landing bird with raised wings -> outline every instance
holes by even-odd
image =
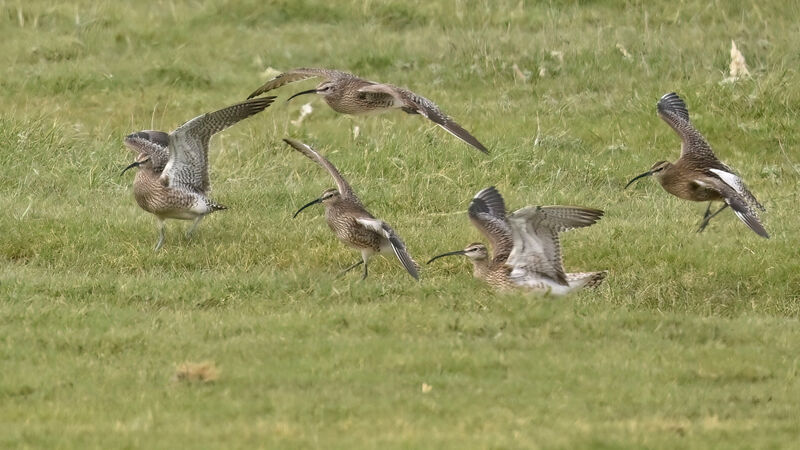
[[[362,280],[368,276],[368,262],[372,255],[383,253],[393,253],[413,279],[419,279],[417,265],[408,252],[404,243],[392,228],[385,222],[372,216],[365,208],[349,184],[341,175],[334,165],[310,146],[292,139],[283,139],[287,144],[328,171],[338,188],[325,190],[320,197],[306,204],[295,213],[294,218],[307,207],[321,203],[325,209],[325,218],[328,225],[340,241],[361,253],[361,260],[345,269],[343,274],[363,263],[364,266]]]
[[[290,83],[315,77],[324,79],[316,88],[299,92],[291,96],[287,101],[298,96],[308,94],[319,94],[332,109],[340,113],[354,115],[384,112],[395,109],[399,109],[409,114],[419,114],[427,118],[459,139],[484,153],[488,153],[487,148],[473,136],[443,112],[430,100],[406,89],[391,85],[366,80],[349,73],[335,70],[311,68],[298,68],[283,73],[270,80],[247,97],[252,98]]]
[[[678,134],[681,140],[681,156],[673,163],[662,161],[656,162],[648,171],[633,178],[627,183],[626,188],[639,179],[648,176],[654,176],[666,191],[682,199],[700,202],[708,201],[709,203],[698,231],[702,232],[712,218],[728,207],[732,208],[737,217],[759,236],[770,238],[759,219],[758,210],[765,211],[763,207],[749,190],[740,177],[718,159],[705,139],[690,121],[686,104],[675,92],[663,95],[657,104],[658,115]],[[711,206],[714,201],[724,201],[723,206],[712,214]]]
[[[442,254],[429,259],[428,264],[441,257],[453,255],[465,255],[471,260],[474,270],[474,276],[487,282],[490,286],[501,289],[524,288],[540,293],[563,295],[585,287],[596,287],[606,278],[607,271],[568,273],[564,271],[558,234],[571,229],[589,226],[597,222],[603,215],[603,211],[589,208],[566,206],[528,206],[507,215],[503,198],[493,186],[479,191],[470,203],[468,214],[472,224],[489,240],[495,256],[491,258],[487,247],[481,243],[470,244],[465,249]]]
[[[136,153],[135,161],[124,169],[122,173],[134,167],[139,168],[134,180],[134,195],[139,207],[156,216],[158,222],[159,236],[155,250],[161,249],[165,239],[165,219],[194,220],[186,235],[190,237],[199,223],[207,214],[227,208],[212,201],[208,196],[210,185],[208,173],[208,147],[211,136],[244,119],[262,111],[272,103],[275,97],[265,97],[247,101],[191,119],[171,133],[161,131],[147,130],[130,134],[124,140],[125,145]]]

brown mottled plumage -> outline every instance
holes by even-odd
[[[579,207],[555,206],[531,206],[523,208],[507,217],[503,197],[493,186],[477,193],[470,204],[468,212],[471,222],[490,242],[494,250],[495,257],[490,259],[487,247],[480,243],[472,243],[464,249],[435,256],[428,263],[440,257],[452,255],[466,255],[473,264],[475,277],[482,279],[494,288],[505,289],[522,287],[538,292],[562,295],[584,287],[596,287],[606,277],[607,271],[572,273],[564,272],[558,233],[566,230],[592,225],[602,217],[604,211]]]
[[[186,235],[191,234],[205,215],[226,208],[211,201],[207,195],[210,189],[208,173],[208,145],[212,135],[246,118],[262,111],[271,104],[275,96],[250,100],[210,113],[196,117],[169,134],[161,131],[147,130],[134,133],[127,136],[123,142],[137,154],[135,162],[126,167],[123,173],[134,166],[140,168],[134,180],[134,195],[139,207],[155,215],[159,223],[159,239],[156,245],[156,251],[162,247],[165,238],[164,223],[165,219],[195,220]]]
[[[428,99],[406,89],[388,84],[377,83],[363,79],[349,73],[335,70],[308,68],[299,68],[282,73],[266,83],[248,96],[248,99],[290,83],[314,77],[325,79],[316,88],[294,94],[289,100],[299,95],[315,93],[322,95],[327,104],[334,110],[340,113],[353,115],[375,113],[396,109],[400,109],[409,114],[420,114],[432,121],[459,139],[483,152],[488,153],[487,148],[468,132],[439,109],[437,105]]]
[[[658,115],[678,134],[682,142],[680,158],[673,163],[662,161],[655,163],[649,171],[637,176],[628,182],[625,189],[640,178],[653,175],[666,191],[680,198],[693,201],[709,201],[708,206],[698,232],[702,232],[713,217],[729,206],[733,209],[735,214],[758,235],[766,238],[770,237],[759,220],[757,210],[765,210],[732,169],[718,159],[705,139],[691,123],[686,105],[675,92],[663,95],[657,105]],[[711,203],[715,201],[723,201],[724,205],[711,215]]]
[[[364,270],[362,279],[368,276],[368,259],[375,254],[392,252],[412,277],[418,279],[417,265],[408,252],[404,243],[388,224],[374,217],[367,211],[350,186],[333,164],[311,147],[296,140],[284,139],[286,143],[327,170],[334,179],[338,189],[326,189],[321,197],[306,204],[295,213],[295,217],[304,209],[312,205],[320,203],[324,204],[326,222],[340,241],[361,252],[361,260],[347,268],[344,273],[364,263]]]

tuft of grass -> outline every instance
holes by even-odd
[[[219,371],[216,366],[212,361],[206,361],[198,363],[186,361],[178,366],[173,377],[173,379],[178,382],[182,382],[191,383],[195,382],[204,383],[208,383],[217,381],[219,377]]]

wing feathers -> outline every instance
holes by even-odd
[[[275,97],[264,97],[245,101],[189,120],[169,135],[169,160],[162,174],[162,183],[166,182],[171,185],[179,185],[194,191],[206,192],[209,187],[207,160],[208,145],[211,136],[240,121],[264,110],[274,101]]]
[[[387,239],[394,253],[403,266],[413,278],[419,280],[417,265],[408,252],[404,243],[389,225],[379,219],[359,218],[355,220],[366,228],[379,234]]]
[[[358,200],[349,184],[334,165],[309,145],[290,138],[285,138],[284,141],[293,148],[318,164],[327,170],[337,184],[337,189],[342,197]]]
[[[311,68],[297,68],[280,74],[267,82],[263,85],[251,93],[247,98],[250,99],[272,90],[293,82],[315,77],[320,77],[329,79],[337,74],[345,74],[345,73],[332,70]]]

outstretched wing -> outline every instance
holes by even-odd
[[[740,177],[732,172],[711,168],[709,170],[729,186],[734,189],[737,193],[743,197],[750,206],[760,209],[761,211],[765,211],[765,208],[758,201],[755,197],[749,190]]]
[[[724,170],[732,170],[722,163],[714,154],[710,146],[702,135],[691,123],[687,106],[683,100],[674,91],[661,97],[656,105],[659,116],[678,134],[682,142],[681,151],[681,158]]]
[[[334,165],[309,145],[303,143],[286,137],[283,141],[292,147],[327,170],[336,183],[340,195],[344,198],[349,198],[359,202],[348,182],[343,177]]]
[[[506,212],[503,198],[493,185],[480,191],[473,197],[468,210],[468,214],[472,223],[489,241],[492,247],[494,262],[505,262],[509,255],[513,246],[512,233],[506,219]]]
[[[575,228],[584,227],[594,224],[602,217],[603,211],[589,208],[560,206],[530,206],[514,212],[508,219],[513,237],[513,248],[506,264],[512,268],[512,277],[517,278],[523,281],[530,276],[544,276],[562,285],[568,285],[568,280],[564,272],[560,244],[558,237],[559,232]]]
[[[459,139],[484,153],[488,153],[488,149],[467,131],[443,112],[439,108],[434,102],[413,92],[406,89],[388,86],[396,92],[396,96],[402,103],[401,108],[406,112],[412,114],[419,114],[427,118],[441,127]]]
[[[394,253],[403,266],[414,279],[419,279],[417,264],[409,254],[404,243],[389,225],[379,219],[367,218],[359,218],[355,220],[364,227],[377,233],[384,237],[389,243]]]
[[[131,150],[148,156],[156,172],[161,172],[166,165],[169,159],[169,135],[163,131],[145,130],[128,135],[124,140],[125,145]]]
[[[696,180],[700,184],[713,189],[720,193],[723,197],[725,202],[732,208],[737,217],[756,233],[765,238],[769,238],[769,235],[761,223],[757,213],[756,208],[764,210],[764,208],[747,188],[739,177],[732,173],[714,169],[709,169],[717,177],[709,179],[710,185],[700,180]]]
[[[310,78],[317,77],[328,79],[344,76],[352,76],[351,74],[344,72],[334,70],[313,68],[297,68],[280,74],[274,78],[270,80],[250,94],[247,98],[249,99],[290,83]]]
[[[170,158],[162,175],[162,182],[167,181],[170,185],[179,186],[195,191],[204,192],[208,190],[209,186],[207,158],[208,146],[211,136],[244,119],[262,111],[274,101],[275,97],[263,97],[236,104],[217,111],[202,115],[188,121],[169,135],[169,148]]]

